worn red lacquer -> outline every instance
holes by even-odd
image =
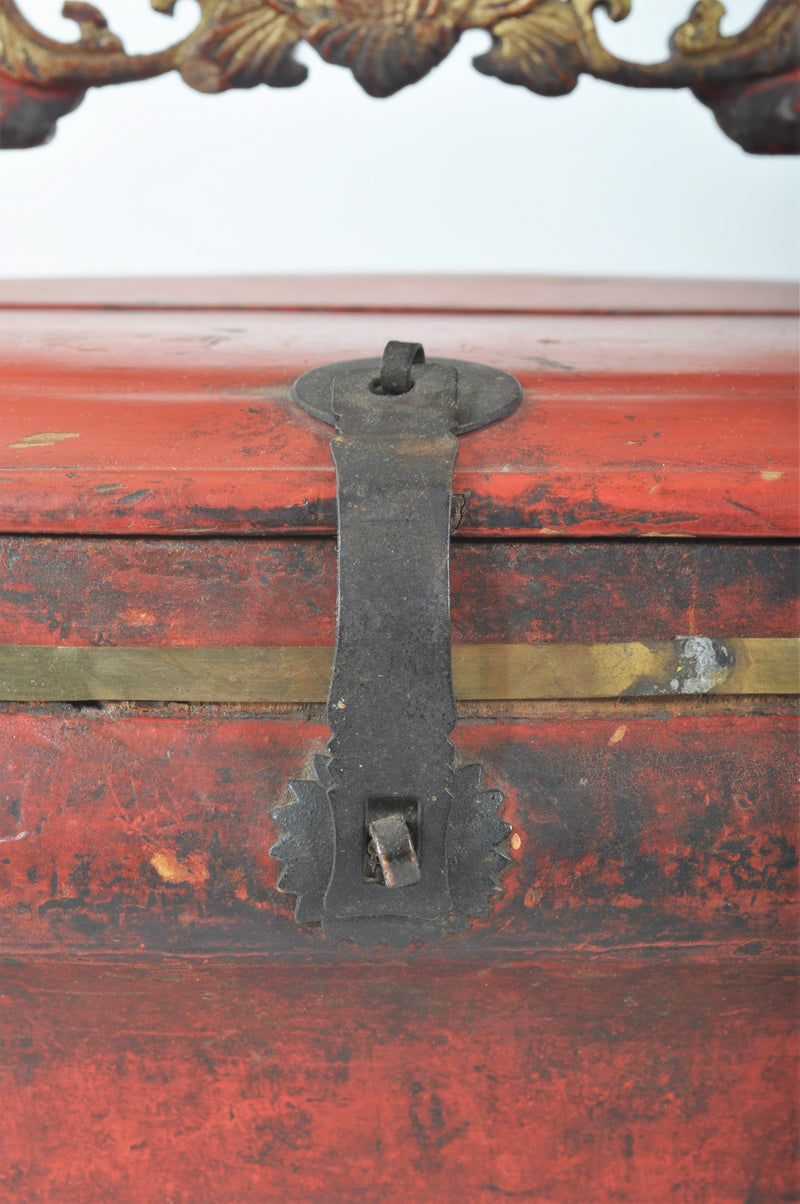
[[[768,1204],[795,1199],[792,1151],[798,1117],[793,1076],[796,996],[782,969],[746,955],[734,965],[679,966],[658,954],[605,963],[583,956],[538,962],[485,959],[453,965],[434,959],[414,965],[393,957],[376,966],[209,962],[174,963],[66,961],[6,968],[0,1006],[3,1153],[0,1181],[7,1200],[193,1204],[409,1204],[515,1201],[740,1204],[747,1200]]]
[[[0,538],[0,642],[84,646],[173,646],[334,645],[336,602],[336,553],[333,539],[191,540],[10,538]],[[792,637],[800,620],[800,548],[786,541],[519,541],[456,540],[451,551],[451,602],[453,639],[457,643],[592,642],[671,639],[680,634],[725,638]]]
[[[5,400],[0,417],[0,530],[8,532],[158,534],[331,532],[335,525],[335,482],[329,450],[330,430],[294,406],[289,387],[300,371],[332,361],[380,353],[388,338],[422,340],[430,354],[477,360],[515,372],[525,388],[525,403],[505,422],[461,438],[455,485],[461,504],[460,534],[596,536],[652,534],[777,537],[797,534],[797,401],[795,323],[789,316],[642,315],[624,320],[612,315],[468,315],[357,313],[216,312],[67,311],[7,310],[0,325],[0,362]]]
[[[401,953],[328,944],[315,926],[297,926],[269,850],[278,830],[271,813],[328,739],[323,707],[139,704],[0,704],[0,1199],[19,1204],[491,1204],[783,1204],[798,1199],[797,834],[798,718],[792,699],[719,697],[462,705],[452,740],[461,759],[480,762],[511,826],[502,891],[464,933]],[[378,354],[388,337],[422,340],[430,354],[481,360],[517,373],[526,395],[514,417],[460,440],[452,545],[453,638],[459,643],[576,642],[794,636],[798,618],[797,411],[794,297],[784,286],[494,279],[7,283],[0,285],[0,642],[82,646],[332,645],[335,633],[334,482],[327,429],[297,409],[288,390],[300,370],[333,360]]]
[[[756,939],[775,954],[788,951],[794,935],[797,863],[793,824],[797,756],[795,715],[789,704],[763,706],[758,715],[717,704],[685,714],[660,702],[586,714],[540,710],[537,717],[462,719],[453,736],[457,748],[468,761],[481,760],[489,783],[505,793],[504,814],[515,829],[504,893],[488,921],[476,922],[470,935],[453,938],[435,952],[458,959],[477,949],[531,954],[553,949],[640,947],[649,943],[702,952],[719,945],[727,957]],[[0,754],[6,767],[0,883],[1,949],[15,953],[83,950],[295,953],[310,958],[326,949],[319,933],[291,922],[292,899],[275,891],[278,867],[267,852],[278,833],[270,811],[289,799],[287,781],[303,774],[328,735],[317,710],[274,717],[259,709],[237,713],[233,708],[172,708],[166,706],[132,714],[130,708],[7,707],[0,729]]]

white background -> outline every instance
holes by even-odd
[[[43,149],[0,153],[1,276],[248,273],[336,271],[476,271],[793,278],[800,267],[798,224],[799,171],[796,160],[749,157],[721,134],[709,112],[687,92],[632,91],[584,78],[569,97],[550,99],[480,76],[469,61],[488,46],[488,34],[466,35],[448,60],[420,83],[386,101],[367,98],[345,70],[327,65],[307,46],[298,55],[310,68],[310,80],[300,88],[199,95],[175,77],[91,92],[81,108],[61,121],[55,141]],[[664,56],[668,33],[688,15],[691,0],[634,0],[634,14],[615,26],[601,12],[597,18],[605,43],[618,53],[649,62]],[[178,0],[174,19],[151,12],[147,0],[96,0],[130,52],[160,48],[191,30],[199,12],[192,0]],[[76,27],[58,16],[62,0],[18,0],[23,13],[44,33],[69,41]],[[729,0],[725,32],[740,30],[760,6],[760,0]]]

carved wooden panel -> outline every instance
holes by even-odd
[[[473,60],[477,71],[549,97],[572,92],[582,74],[633,88],[688,88],[711,109],[724,132],[751,153],[797,153],[800,148],[800,9],[795,0],[768,0],[746,29],[727,37],[719,28],[726,9],[720,0],[699,0],[670,38],[668,58],[648,65],[616,58],[603,44],[595,22],[594,10],[602,6],[616,22],[630,15],[633,0],[199,0],[199,21],[191,34],[156,53],[129,55],[98,9],[87,3],[66,2],[62,13],[77,23],[81,36],[73,43],[61,43],[39,33],[21,14],[13,0],[0,0],[0,147],[20,148],[40,145],[53,135],[57,120],[80,104],[88,88],[141,80],[176,70],[192,88],[208,93],[256,86],[293,87],[303,83],[309,73],[293,56],[298,43],[305,41],[330,63],[348,68],[371,96],[386,97],[422,78],[446,57],[466,30],[483,29],[493,37],[490,49]],[[171,16],[176,0],[150,0],[154,10]]]

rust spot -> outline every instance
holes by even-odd
[[[209,870],[197,854],[190,854],[185,863],[179,862],[171,853],[157,852],[150,859],[150,863],[159,875],[163,881],[173,883],[188,883],[194,885],[200,885],[209,879]]]

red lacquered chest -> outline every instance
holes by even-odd
[[[11,1201],[205,1204],[458,1202],[772,1204],[797,1198],[797,483],[796,305],[785,286],[471,278],[14,283],[0,288],[0,1086],[0,1195]],[[485,788],[501,792],[497,850],[508,860],[483,913],[436,939],[362,948],[294,919],[295,896],[278,888],[276,807],[292,802],[288,782],[307,779],[329,736],[324,705],[336,631],[336,487],[328,429],[293,403],[290,386],[303,371],[332,362],[379,355],[388,339],[421,341],[429,356],[475,361],[516,375],[524,395],[514,414],[459,439],[451,523],[450,580],[457,757],[483,766]]]

